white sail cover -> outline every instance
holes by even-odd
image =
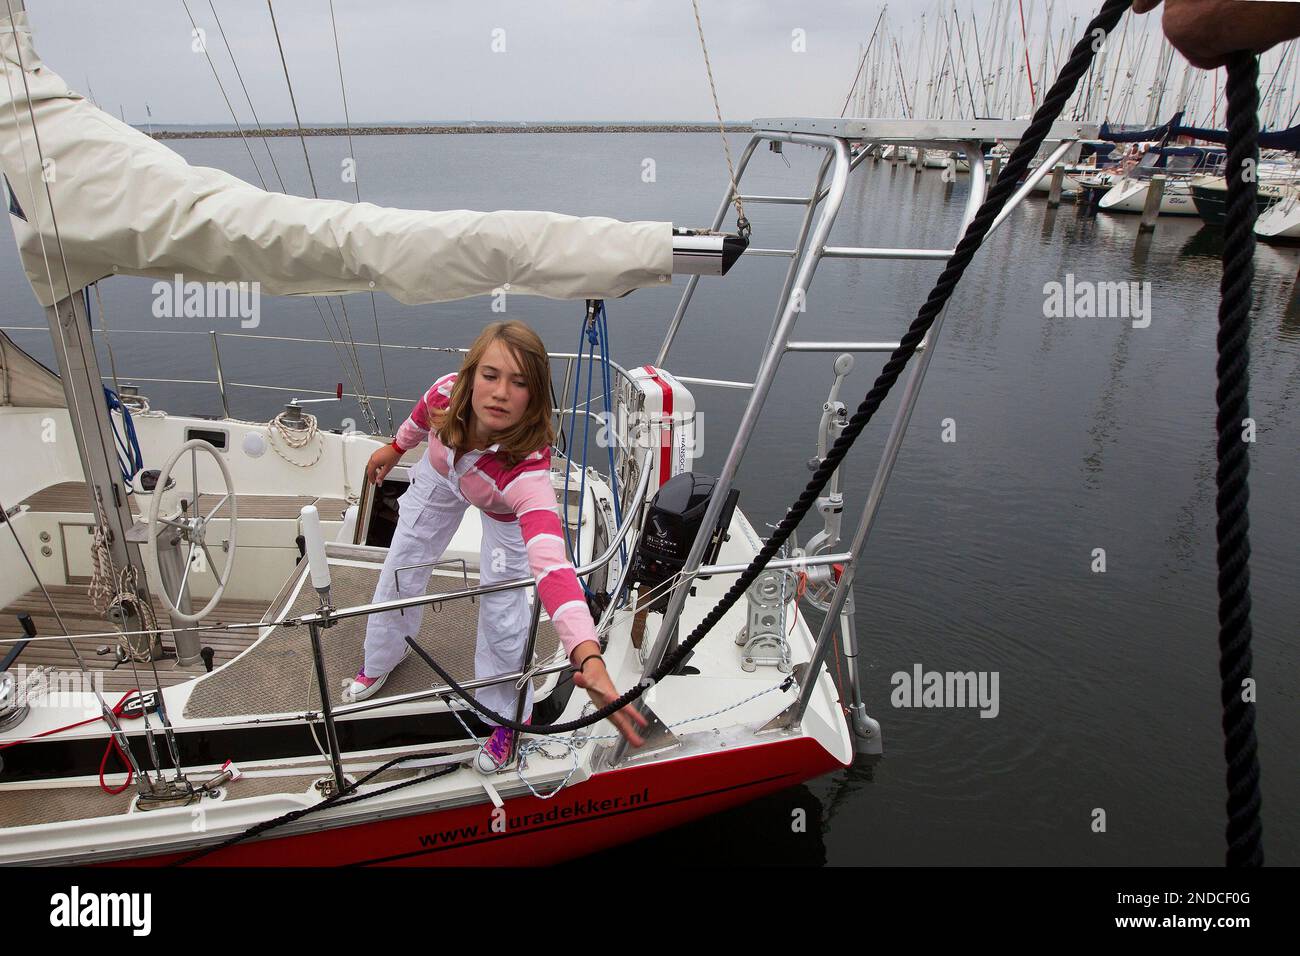
[[[263,293],[278,295],[382,291],[407,304],[454,300],[509,287],[509,292],[561,298],[606,298],[669,281],[672,265],[671,224],[664,222],[632,222],[531,211],[418,211],[266,192],[220,170],[190,165],[172,150],[91,105],[39,60],[24,11],[0,18],[0,61],[7,79],[0,93],[0,162],[8,187],[6,195],[24,269],[39,302],[46,306],[69,294],[64,261],[73,292],[106,275],[131,274],[171,280],[259,282]],[[54,202],[55,222],[46,195],[46,179]],[[33,112],[40,149],[32,132]]]

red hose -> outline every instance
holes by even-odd
[[[121,794],[129,787],[133,779],[133,769],[115,736],[110,735],[99,769],[99,783],[102,790],[111,795]],[[107,784],[104,778],[108,755],[115,750],[122,763],[127,769],[127,779],[121,787],[114,789]],[[0,750],[6,749],[98,721],[104,719],[103,714],[89,719],[46,731],[26,739],[0,744]],[[112,709],[114,716],[123,717],[126,703],[132,695],[141,693],[137,687],[127,692]]]

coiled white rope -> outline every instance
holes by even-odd
[[[268,442],[279,457],[297,467],[305,468],[313,466],[320,459],[324,449],[324,442],[319,433],[317,418],[309,413],[301,413],[308,426],[304,429],[292,428],[285,424],[285,412],[281,412],[267,424]],[[284,453],[277,442],[276,435],[286,448],[296,451],[305,448],[315,439],[317,447],[315,457],[309,462],[298,461]]]
[[[158,621],[149,597],[138,592],[138,571],[132,564],[120,570],[114,564],[108,535],[107,518],[101,500],[96,496],[97,521],[92,533],[91,555],[93,570],[87,594],[96,613],[107,616],[111,609],[116,608],[123,610],[123,621],[136,615],[151,639],[158,633]],[[119,629],[115,636],[125,655],[135,662],[147,662],[151,659],[148,652],[138,652],[133,649],[125,631]]]

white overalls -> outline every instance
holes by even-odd
[[[430,565],[441,558],[470,504],[460,491],[459,480],[486,450],[467,451],[451,469],[456,481],[442,477],[423,454],[410,469],[411,484],[398,501],[399,521],[373,598],[377,602],[425,594],[433,569]],[[474,674],[476,679],[521,671],[530,622],[532,587],[479,595],[477,637]],[[481,513],[480,584],[532,576],[518,519],[504,522]],[[425,606],[369,615],[365,645],[365,674],[371,678],[387,673],[397,665],[406,649],[405,637],[419,634]],[[517,692],[514,680],[476,690],[476,700],[504,716],[514,718]],[[523,718],[531,716],[533,689],[529,680]],[[433,646],[427,649],[436,660],[439,652],[436,631]],[[394,587],[394,571],[398,569],[397,584],[400,591]]]

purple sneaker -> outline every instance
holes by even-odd
[[[498,725],[479,750],[475,764],[477,770],[483,774],[492,774],[502,769],[510,757],[516,731]],[[530,723],[530,717],[523,722]]]

